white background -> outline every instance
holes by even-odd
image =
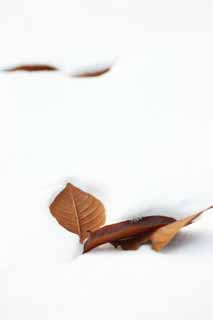
[[[59,226],[49,213],[48,206],[53,197],[69,181],[100,198],[106,206],[108,223],[129,217],[160,213],[178,217],[191,214],[213,203],[213,156],[212,145],[213,129],[212,124],[213,108],[213,2],[209,0],[189,1],[82,1],[24,1],[0,0],[0,68],[4,68],[17,63],[36,62],[48,62],[61,67],[62,73],[10,74],[0,73],[0,241],[0,318],[4,320],[71,319],[156,319],[212,319],[213,212],[209,211],[197,223],[185,228],[170,246],[161,253],[155,253],[147,245],[134,252],[117,251],[107,245],[84,255],[77,237]],[[114,63],[112,71],[103,77],[92,79],[72,79],[68,75],[78,68],[103,63]]]

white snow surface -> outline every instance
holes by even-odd
[[[1,0],[0,21],[0,37],[1,41],[0,60],[1,68],[20,63],[35,62],[40,63],[49,62],[62,68],[62,73],[0,73],[0,217],[0,320],[50,320],[111,319],[136,320],[173,319],[212,320],[213,254],[213,209],[205,214],[196,223],[185,228],[167,248],[160,253],[156,253],[147,245],[134,252],[117,251],[109,245],[102,246],[87,254],[81,255],[82,249],[77,236],[60,227],[49,212],[48,207],[52,199],[69,181],[100,198],[106,206],[108,224],[123,219],[151,214],[165,214],[180,218],[213,204],[213,151],[212,147],[213,127],[213,2],[209,0],[151,1],[134,0],[102,1],[94,0],[62,1]],[[75,69],[114,62],[113,70],[99,78],[87,79],[75,79],[66,75]]]

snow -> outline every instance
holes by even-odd
[[[68,180],[86,191],[96,195],[104,202],[107,210],[107,224],[124,218],[152,214],[167,214],[178,218],[196,212],[213,204],[213,153],[212,148],[213,86],[212,3],[206,0],[188,1],[94,1],[9,1],[2,3],[0,15],[1,21],[0,35],[1,41],[0,63],[2,68],[19,63],[34,62],[51,63],[62,68],[61,73],[0,73],[0,173],[1,215],[0,238],[0,318],[5,320],[22,319],[64,320],[89,318],[98,319],[172,319],[213,319],[211,295],[213,282],[212,268],[213,256],[213,209],[206,213],[194,224],[185,228],[169,247],[160,253],[156,253],[147,245],[134,252],[119,251],[107,245],[84,255],[77,237],[59,226],[49,213],[48,205]],[[89,79],[77,79],[67,76],[77,69],[114,62],[112,70],[101,77]]]

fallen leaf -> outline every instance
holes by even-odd
[[[72,77],[76,77],[80,78],[87,77],[98,77],[110,71],[111,69],[111,67],[107,67],[107,68],[100,69],[95,71],[90,71],[77,73],[72,75]]]
[[[210,206],[210,207],[196,214],[191,215],[183,219],[174,222],[168,225],[161,227],[152,233],[150,237],[150,241],[152,242],[152,247],[155,251],[159,251],[166,247],[176,235],[180,230],[183,227],[191,223],[198,217],[203,213],[208,210],[213,208],[213,206]]]
[[[113,242],[110,243],[116,248],[120,246],[123,250],[137,250],[141,245],[146,243],[149,241],[150,237],[150,235],[154,232],[152,231],[148,231],[136,235],[129,238],[117,240]]]
[[[25,71],[29,72],[46,71],[56,71],[59,69],[55,67],[50,65],[40,64],[30,64],[28,65],[20,65],[5,69],[4,71],[7,72]]]
[[[88,231],[92,231],[96,229],[105,223],[105,210],[103,205],[101,201],[96,198],[92,195],[81,190],[69,183],[68,183],[63,191],[57,195],[55,199],[50,206],[50,210],[52,214],[63,227],[72,232],[79,235],[81,243],[87,237]]]
[[[127,220],[122,222],[109,225],[103,227],[95,231],[89,233],[88,239],[84,242],[84,253],[88,252],[96,247],[105,243],[111,243],[118,240],[130,237],[143,232],[152,231],[159,227],[172,222],[176,219],[164,216],[148,216],[150,217],[145,217],[138,220]]]

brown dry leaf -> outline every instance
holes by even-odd
[[[110,71],[111,69],[111,67],[107,67],[107,68],[100,69],[95,71],[90,71],[79,73],[77,73],[71,76],[74,77],[82,78],[85,77],[98,77]]]
[[[116,248],[120,246],[123,250],[136,250],[141,246],[146,243],[150,241],[150,237],[152,233],[160,227],[164,226],[176,221],[176,219],[170,217],[164,216],[163,215],[163,220],[159,221],[162,224],[156,225],[156,227],[150,231],[146,231],[135,235],[128,238],[117,240],[110,243]]]
[[[150,241],[152,242],[152,247],[155,251],[159,251],[166,247],[170,242],[176,235],[180,230],[183,227],[191,223],[198,217],[203,213],[208,210],[213,208],[213,206],[210,206],[210,207],[196,214],[192,215],[189,216],[183,219],[177,221],[165,226],[161,227],[152,233],[150,237]]]
[[[57,195],[55,199],[50,206],[50,210],[52,214],[63,227],[70,231],[79,235],[81,243],[87,236],[89,231],[93,231],[105,223],[105,209],[101,201],[96,198],[92,195],[81,190],[69,183],[68,183],[63,191]]]
[[[7,72],[24,71],[30,72],[45,71],[56,71],[59,69],[55,67],[50,65],[40,64],[30,64],[28,65],[20,65],[5,69],[4,71]]]
[[[148,242],[150,242],[149,241],[151,234],[155,231],[149,231],[141,233],[140,233],[135,236],[130,237],[132,238],[121,239],[110,243],[116,248],[120,247],[124,250],[137,250],[142,245]]]
[[[112,245],[116,248],[120,246],[123,250],[136,250],[142,245],[146,243],[150,240],[150,235],[155,231],[146,231],[148,232],[144,232],[131,237],[131,238],[116,240],[118,241],[111,242]]]
[[[85,253],[105,243],[116,243],[117,240],[128,238],[135,235],[150,231],[153,231],[162,226],[170,223],[174,222],[174,218],[163,216],[148,216],[150,217],[145,217],[138,220],[128,220],[113,224],[105,226],[97,230],[90,233],[88,238],[84,244],[84,253]]]

